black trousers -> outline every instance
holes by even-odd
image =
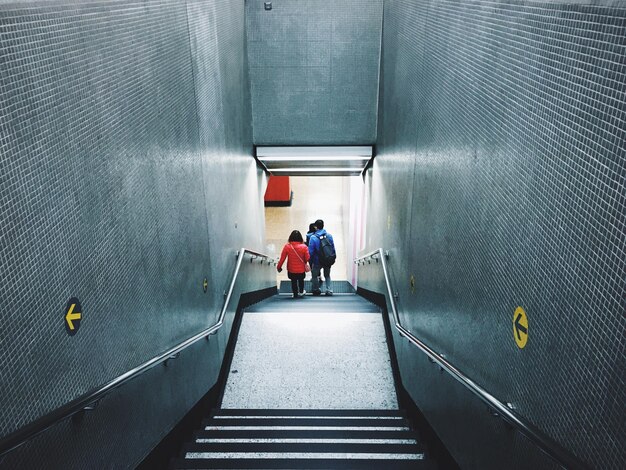
[[[305,273],[296,273],[288,272],[288,277],[291,281],[292,291],[294,295],[304,292],[304,285]]]

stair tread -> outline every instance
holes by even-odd
[[[301,416],[331,416],[344,417],[348,416],[371,417],[406,417],[406,412],[402,410],[392,410],[384,409],[380,410],[364,409],[213,409],[211,416]]]
[[[319,297],[308,295],[305,298],[295,302],[290,296],[282,295],[277,295],[264,300],[247,308],[245,312],[255,312],[259,313],[268,312],[291,312],[297,315],[301,313],[325,311],[340,314],[346,312],[352,312],[380,314],[380,310],[378,306],[355,294],[338,294],[331,297],[323,295]]]
[[[323,458],[317,459],[253,459],[177,459],[172,462],[171,469],[213,469],[217,468],[226,469],[307,469],[315,470],[344,469],[360,470],[369,469],[402,470],[406,469],[423,470],[433,470],[437,469],[432,461],[424,460],[365,459],[327,459]]]
[[[415,431],[374,431],[352,430],[246,430],[203,430],[195,433],[195,438],[302,438],[369,439],[414,439],[419,440],[419,434]]]
[[[254,417],[252,418],[210,418],[203,421],[203,426],[306,426],[314,426],[321,427],[328,426],[367,427],[398,427],[407,426],[407,420],[394,418],[379,418],[350,419],[345,417],[329,418],[316,418],[312,417],[296,418],[260,418]]]
[[[277,443],[270,442],[252,443],[196,443],[185,444],[182,452],[255,452],[306,453],[390,453],[398,454],[409,453],[423,453],[424,449],[421,445],[415,444],[347,443],[285,443],[281,442]]]

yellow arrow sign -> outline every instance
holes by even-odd
[[[66,314],[65,318],[70,330],[75,330],[75,327],[72,321],[81,320],[81,312],[75,312],[74,314],[74,309],[77,305],[74,303],[72,303]]]
[[[528,339],[529,329],[529,325],[528,318],[524,309],[520,306],[518,306],[514,313],[513,320],[513,329],[514,339],[518,347],[522,349],[526,346]]]

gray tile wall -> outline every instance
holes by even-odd
[[[263,247],[262,177],[252,158],[251,116],[245,66],[244,1],[197,1],[3,2],[0,6],[0,245],[1,352],[0,435],[7,434],[165,350],[215,321],[235,262],[234,251],[242,246]],[[215,381],[227,335],[227,327],[201,361],[207,372],[199,377],[189,361],[168,379],[157,372],[152,376],[156,382],[121,393],[120,406],[108,421],[102,414],[95,432],[106,436],[112,451],[89,452],[103,440],[85,438],[57,457],[69,468],[92,468],[101,466],[132,467]],[[75,295],[82,302],[83,318],[78,334],[69,338],[62,321],[67,300]],[[5,459],[5,467],[45,465],[45,460],[33,461],[34,455],[45,458],[51,448],[36,452],[32,448]],[[275,283],[272,269],[255,269],[241,290],[254,290]],[[61,441],[78,430],[71,426],[49,432],[50,441]],[[109,439],[115,433],[134,435],[137,439]],[[178,401],[172,399],[172,390],[184,386]],[[208,293],[203,293],[202,278],[209,279]],[[137,424],[126,423],[127,416],[135,416]]]
[[[514,404],[521,414],[594,468],[617,469],[625,466],[623,405],[624,401],[626,233],[626,8],[614,6],[528,2],[385,1],[378,156],[368,178],[369,208],[367,248],[390,248],[393,275],[405,325],[500,399]],[[430,419],[463,468],[541,468],[524,443],[408,345],[398,338],[402,376],[413,397]],[[529,341],[523,350],[514,343],[512,321],[516,306],[524,306],[529,318]],[[380,272],[369,266],[360,272],[360,285],[382,291]]]
[[[382,0],[344,0],[337,2],[318,0],[272,0],[272,11],[265,11],[263,0],[246,0],[246,23],[255,144],[282,145],[371,144],[376,140],[376,125],[382,10]]]

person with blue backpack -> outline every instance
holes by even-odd
[[[335,247],[333,237],[324,228],[324,224],[323,220],[319,219],[314,222],[317,231],[310,236],[309,243],[309,249],[312,280],[312,295],[317,296],[321,295],[320,283],[319,278],[322,271],[323,271],[327,297],[333,295],[330,273],[331,267],[335,262],[336,258]]]

